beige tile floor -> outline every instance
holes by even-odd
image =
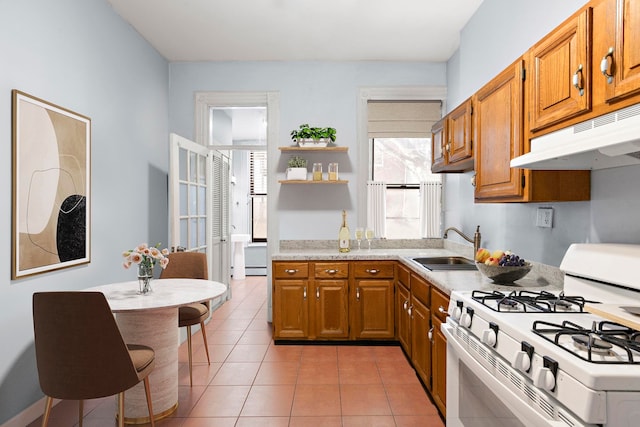
[[[233,298],[214,312],[207,326],[211,364],[207,365],[203,342],[199,332],[193,336],[194,366],[193,388],[189,386],[188,359],[186,343],[179,348],[179,405],[177,411],[155,424],[160,427],[272,427],[357,426],[368,427],[405,426],[444,427],[444,424],[400,348],[396,346],[274,345],[271,333],[271,324],[266,321],[266,277],[248,277],[241,281],[232,281]],[[115,397],[86,401],[84,427],[114,426]],[[77,425],[77,401],[63,401],[53,409],[50,427],[69,427]],[[39,418],[27,427],[37,427],[42,422]]]

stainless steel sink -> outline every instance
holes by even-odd
[[[463,257],[455,256],[444,256],[442,257],[423,257],[413,258],[414,261],[431,271],[443,270],[477,270],[474,261]]]

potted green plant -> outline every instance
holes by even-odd
[[[307,124],[301,124],[298,129],[291,131],[291,139],[301,147],[325,147],[330,143],[334,143],[336,139],[336,129],[329,127],[311,127]]]
[[[288,168],[286,174],[287,180],[307,180],[307,160],[299,156],[292,156],[288,162]]]

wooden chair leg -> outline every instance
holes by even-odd
[[[52,397],[47,396],[46,398],[45,407],[42,420],[42,427],[47,427],[51,412],[52,405],[53,401]]]
[[[79,422],[78,427],[83,427],[83,406],[84,401],[83,400],[79,400],[78,402],[79,410]]]
[[[150,421],[152,427],[154,427],[155,426],[154,421],[154,415],[153,411],[151,395],[150,390],[149,378],[148,376],[143,379],[144,384],[145,392],[147,403]]]
[[[124,392],[122,392],[118,394],[118,427],[124,427]]]
[[[200,323],[201,329],[202,334],[204,343],[205,350],[208,362],[209,366],[210,364],[210,358],[208,348],[207,338],[206,334],[205,325],[204,321]]]
[[[190,382],[190,386],[192,386],[192,352],[191,331],[191,327],[187,325],[187,331],[188,351],[188,356],[189,370]]]

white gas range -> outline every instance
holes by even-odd
[[[640,425],[640,347],[639,316],[620,310],[620,305],[631,311],[640,305],[640,245],[576,244],[569,248],[560,267],[566,274],[563,293],[531,291],[513,286],[513,291],[455,291],[451,293],[448,318],[442,329],[447,338],[447,426],[543,426],[592,426],[623,427]],[[590,314],[587,310],[598,311],[599,315]]]

